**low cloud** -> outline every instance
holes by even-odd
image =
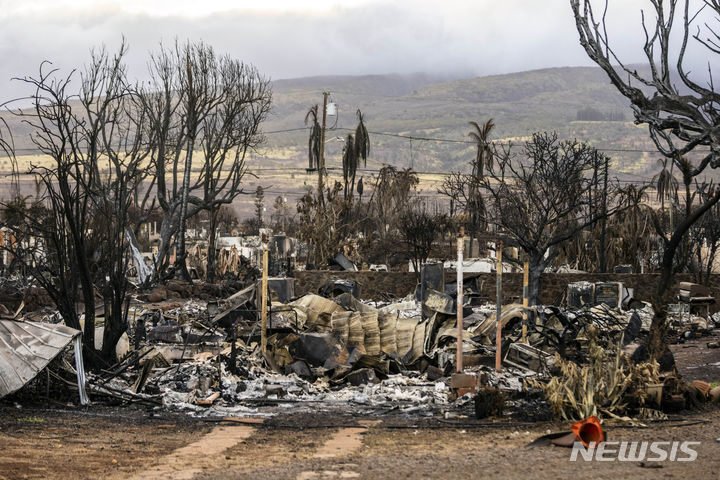
[[[446,2],[448,6],[424,0],[380,2],[346,8],[337,6],[323,11],[295,12],[240,10],[213,13],[198,17],[128,13],[116,7],[90,7],[74,10],[20,11],[0,17],[0,98],[6,99],[28,93],[22,84],[10,81],[11,77],[34,74],[42,60],[50,60],[65,71],[82,65],[89,58],[89,48],[103,44],[115,49],[124,35],[130,46],[128,61],[132,75],[140,79],[145,75],[148,52],[156,49],[160,41],[171,43],[176,39],[204,40],[220,51],[254,64],[266,75],[274,79],[329,74],[367,74],[424,72],[439,74],[458,73],[480,75],[502,73],[555,66],[592,65],[578,42],[568,0],[481,2]],[[641,62],[640,16],[636,2],[613,2],[611,34],[617,40],[618,52],[629,62]]]

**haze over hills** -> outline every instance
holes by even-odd
[[[318,77],[274,82],[274,109],[263,129],[268,132],[304,127],[304,117],[310,106],[322,102],[322,91],[329,91],[338,108],[337,128],[327,131],[327,166],[339,165],[343,142],[334,138],[343,137],[356,126],[355,110],[361,108],[369,131],[450,141],[413,140],[371,133],[371,155],[367,166],[376,168],[384,163],[432,171],[462,169],[473,156],[473,145],[468,143],[469,121],[483,122],[492,117],[496,125],[492,138],[501,141],[521,141],[537,131],[557,131],[560,137],[582,140],[604,150],[613,158],[613,170],[628,177],[653,175],[657,154],[644,126],[636,126],[627,100],[612,87],[604,72],[590,66],[547,69],[467,79],[440,81],[429,75],[383,75],[352,77]],[[264,165],[305,166],[307,131],[268,133],[268,148],[263,159]],[[579,112],[592,112],[591,118],[613,118],[617,120],[579,121]]]
[[[305,192],[305,186],[316,185],[315,176],[306,175],[308,130],[303,122],[308,109],[316,103],[322,105],[324,91],[330,92],[330,100],[338,106],[338,118],[329,117],[326,138],[326,166],[338,179],[344,138],[357,126],[356,110],[361,108],[371,139],[371,148],[366,175],[386,164],[402,167],[411,167],[422,173],[420,189],[429,196],[437,198],[437,187],[445,172],[465,169],[476,152],[467,135],[470,130],[469,121],[481,123],[492,117],[497,125],[491,137],[495,141],[520,144],[535,131],[557,131],[559,137],[584,141],[602,150],[612,158],[611,175],[625,181],[646,182],[658,171],[657,160],[660,156],[649,138],[647,127],[635,125],[628,101],[611,86],[605,73],[594,67],[565,67],[465,79],[430,74],[311,77],[273,81],[273,110],[263,126],[267,144],[249,158],[248,167],[258,178],[247,177],[245,191],[251,194],[257,185],[271,188],[267,191],[268,205],[277,194],[285,194],[292,203]],[[28,127],[6,112],[1,115],[10,123],[19,155],[31,154],[34,148],[27,135]],[[241,212],[250,213],[253,199],[248,195],[239,197],[236,205]]]
[[[328,167],[339,166],[344,138],[357,126],[356,110],[361,109],[371,135],[371,152],[367,168],[377,168],[383,164],[434,172],[462,169],[472,157],[474,149],[467,135],[470,130],[469,121],[481,123],[492,117],[497,125],[491,137],[498,141],[519,143],[537,131],[557,131],[560,138],[579,139],[605,151],[613,160],[613,170],[619,174],[647,176],[655,173],[657,154],[645,127],[634,125],[629,102],[612,87],[604,72],[594,67],[568,67],[546,69],[466,79],[431,74],[306,77],[273,81],[273,110],[262,128],[267,134],[267,145],[250,162],[267,167],[302,167],[306,165],[307,137],[304,120],[307,111],[314,104],[322,104],[324,90],[330,93],[330,100],[338,105],[338,118],[329,117],[326,138],[326,163]],[[5,111],[2,115],[9,123],[19,155],[35,149],[28,137],[29,127]]]

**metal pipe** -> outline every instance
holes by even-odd
[[[464,227],[461,227],[457,242],[457,264],[456,268],[457,276],[457,299],[456,303],[457,317],[457,338],[456,361],[456,369],[459,374],[463,371],[463,352],[462,348],[463,326],[463,260],[464,238]]]
[[[82,335],[78,334],[74,339],[74,350],[75,362],[79,395],[81,405],[85,406],[90,404],[86,391],[86,380],[82,352]]]
[[[268,245],[265,238],[263,238],[263,259],[262,276],[261,299],[262,304],[261,309],[261,350],[263,354],[266,353],[267,343],[267,335],[266,331],[267,327],[267,300],[268,278]]]
[[[495,367],[497,372],[501,371],[501,356],[502,334],[502,322],[501,318],[502,302],[502,257],[503,243],[501,240],[498,244],[496,254],[497,261],[496,272],[496,358]]]

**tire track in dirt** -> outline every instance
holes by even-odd
[[[175,480],[187,480],[213,466],[221,464],[219,460],[224,459],[223,452],[232,447],[246,440],[256,431],[255,427],[245,423],[262,423],[262,419],[237,419],[233,418],[228,421],[244,422],[233,425],[226,425],[218,426],[195,442],[178,449],[159,459],[159,463],[133,476],[130,480],[160,479]]]

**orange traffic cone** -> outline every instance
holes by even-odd
[[[583,420],[575,423],[570,427],[578,440],[579,439],[585,447],[588,447],[589,443],[593,442],[598,443],[605,441],[605,435],[600,424],[599,419],[595,416],[591,416]]]
[[[599,443],[605,441],[606,438],[601,426],[599,420],[596,416],[591,416],[587,418],[571,425],[572,432],[560,437],[550,440],[553,445],[568,447],[572,447],[575,442],[579,441],[587,448],[591,442]]]

